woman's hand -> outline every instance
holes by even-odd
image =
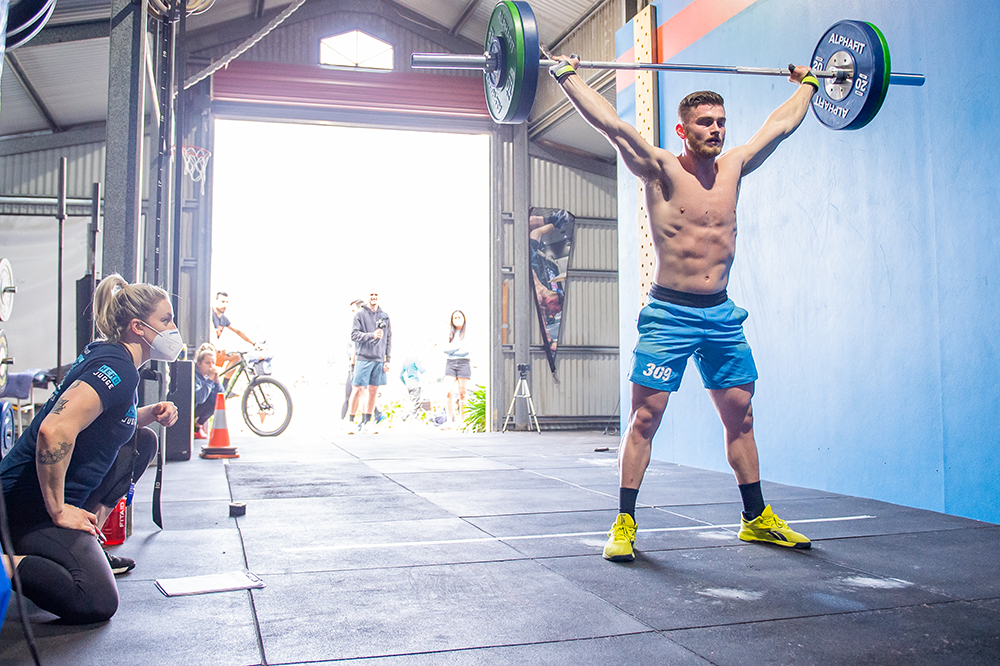
[[[168,401],[164,401],[151,406],[152,412],[156,422],[166,427],[172,426],[178,419],[178,412],[174,403]]]
[[[68,504],[63,504],[62,510],[51,518],[56,526],[69,529],[75,529],[89,533],[102,540],[102,537],[96,515],[85,510]]]

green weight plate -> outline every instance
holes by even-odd
[[[883,64],[883,74],[881,85],[871,92],[875,98],[875,102],[872,107],[870,115],[858,128],[862,127],[872,120],[879,111],[884,101],[890,85],[891,73],[891,59],[889,49],[886,41],[884,35],[878,27],[871,23],[865,23],[874,34],[874,38],[877,39],[877,43],[873,42],[873,47],[877,50],[881,48]]]
[[[495,122],[505,124],[517,124],[526,121],[530,113],[536,91],[539,68],[539,44],[537,26],[532,10],[526,2],[511,0],[501,0],[494,9],[488,25],[484,50],[495,57],[499,66],[498,70],[484,72],[484,87],[489,111]]]

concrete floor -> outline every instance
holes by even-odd
[[[232,432],[240,459],[169,462],[164,473],[163,531],[149,519],[153,469],[143,476],[136,493],[134,534],[116,551],[139,562],[135,571],[118,578],[121,602],[117,615],[105,625],[65,626],[31,605],[31,622],[44,665],[163,664],[225,666],[328,663],[353,659],[388,666],[446,664],[1000,664],[1000,526],[895,505],[766,482],[764,495],[780,515],[815,540],[810,552],[738,541],[739,494],[731,475],[654,461],[639,496],[637,558],[631,565],[606,563],[599,555],[617,506],[616,439],[596,433],[520,433],[468,435],[422,427],[367,436],[298,429],[294,426],[277,439]],[[154,586],[154,579],[248,570],[264,579],[265,589],[167,598]],[[32,664],[13,603],[0,633],[0,664]],[[229,502],[246,502],[246,517],[228,518]]]

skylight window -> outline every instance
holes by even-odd
[[[351,67],[355,68],[393,70],[393,46],[360,31],[355,31],[320,39],[320,64],[342,67]]]

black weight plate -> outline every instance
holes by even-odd
[[[47,0],[36,14],[25,17],[24,21],[12,29],[12,24],[8,23],[6,50],[11,51],[22,46],[36,36],[44,27],[50,18],[56,6],[56,0]],[[25,0],[25,2],[33,2],[36,0]]]
[[[0,458],[3,458],[14,444],[14,408],[10,406],[10,402],[0,401]]]
[[[5,333],[2,328],[0,331],[0,392],[4,391],[6,387],[8,378],[8,364],[4,362],[8,356],[8,345]]]
[[[14,414],[13,409],[9,403],[5,401],[0,401],[0,458],[6,456],[14,443]]]
[[[15,291],[13,272],[10,262],[5,258],[0,258],[0,321],[5,321],[9,319],[12,313]]]
[[[498,58],[504,72],[484,72],[484,85],[488,108],[495,123],[516,124],[526,121],[530,113],[536,92],[539,67],[539,44],[537,26],[532,10],[526,2],[510,0],[501,0],[494,9],[488,25],[485,44],[486,52],[502,47],[504,57]]]
[[[24,31],[46,14],[54,0],[15,0],[9,5],[6,32],[8,46],[12,38]]]
[[[873,25],[859,21],[844,20],[832,25],[819,41],[813,54],[811,67],[815,70],[827,70],[833,56],[847,54],[854,63],[854,74],[851,90],[842,100],[833,99],[822,85],[812,100],[812,108],[818,120],[827,127],[835,130],[858,129],[868,124],[877,113],[885,96],[890,70],[887,45],[880,32]]]

